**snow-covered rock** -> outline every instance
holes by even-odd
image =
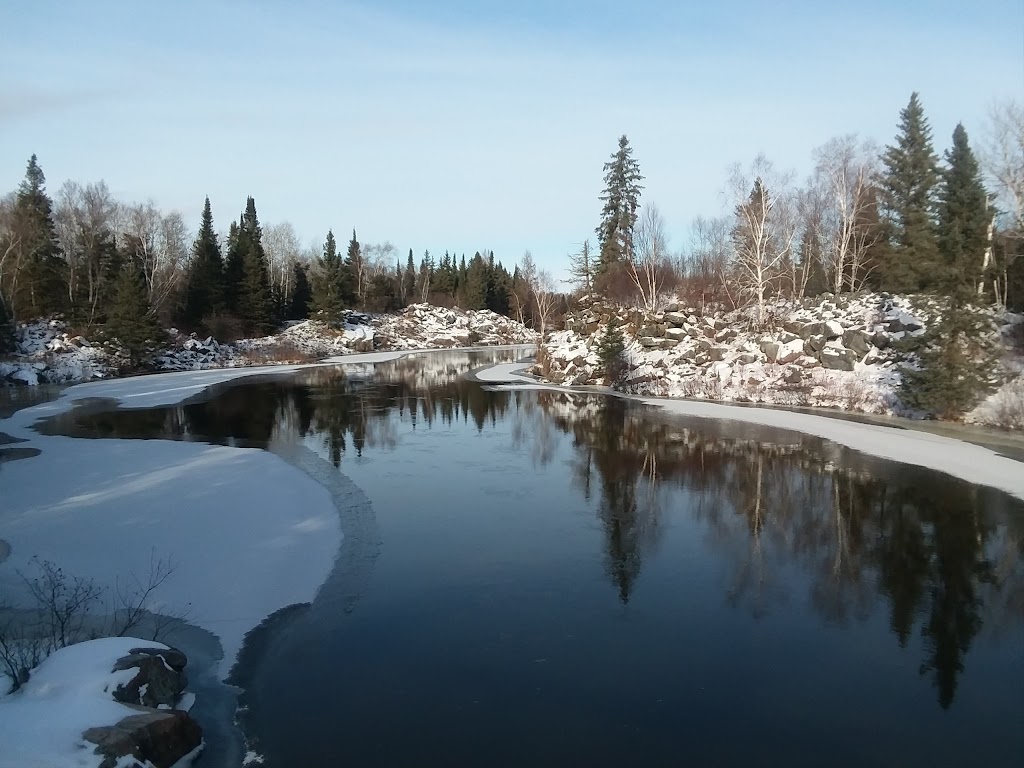
[[[579,308],[566,318],[566,330],[549,335],[544,363],[533,370],[556,385],[600,384],[602,379],[595,350],[610,318],[622,328],[627,345],[626,354],[630,370],[625,388],[640,394],[807,406],[818,405],[880,413],[905,413],[898,396],[902,366],[917,359],[894,342],[924,334],[928,324],[938,317],[939,308],[932,298],[867,293],[797,302],[782,301],[768,309],[771,322],[759,328],[748,311],[698,310],[676,301],[661,315],[616,306],[593,296],[581,298]],[[975,415],[978,421],[994,421],[996,411],[1005,416],[1016,396],[1009,390]],[[992,319],[1005,330],[1015,322],[1016,316],[992,311]],[[658,336],[659,322],[666,328]]]
[[[348,311],[340,328],[335,328],[315,319],[292,323],[275,335],[222,344],[212,337],[187,336],[170,328],[166,345],[152,356],[151,368],[157,371],[190,371],[253,365],[298,363],[361,352],[536,343],[537,333],[516,321],[486,310],[468,311],[417,304],[397,314],[371,315]],[[62,319],[48,319],[20,325],[14,357],[0,361],[0,383],[27,384],[76,382],[116,376],[128,358],[116,343],[100,344],[70,333]]]

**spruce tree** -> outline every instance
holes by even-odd
[[[338,325],[342,322],[345,303],[343,294],[345,290],[344,266],[341,258],[337,251],[337,246],[333,231],[329,231],[315,270],[312,283],[312,296],[310,310],[321,319],[332,325]]]
[[[617,389],[622,385],[627,371],[627,364],[625,358],[625,342],[621,328],[617,326],[613,318],[610,318],[598,343],[597,354],[606,385]]]
[[[938,255],[935,224],[935,192],[939,177],[937,159],[932,145],[931,130],[916,92],[911,95],[909,105],[901,111],[899,132],[894,145],[887,147],[883,157],[884,170],[881,181],[881,201],[887,218],[889,251],[881,269],[882,287],[893,292],[907,293],[934,289]]]
[[[145,278],[137,254],[130,254],[123,260],[115,281],[111,304],[107,312],[106,330],[123,345],[129,356],[130,366],[135,367],[144,359],[147,349],[163,340],[164,332],[154,315],[150,306]]]
[[[194,329],[200,327],[204,319],[216,313],[224,310],[224,268],[218,236],[213,226],[212,212],[209,197],[205,198],[200,228],[192,247],[191,257],[185,277],[185,293],[183,303],[182,318],[187,329]]]
[[[361,246],[357,238],[355,229],[353,229],[351,239],[348,245],[344,266],[344,273],[345,278],[343,298],[348,306],[358,306],[363,301],[365,293],[365,287],[364,283],[365,275]]]
[[[638,162],[633,158],[627,137],[623,135],[619,140],[618,149],[604,166],[604,190],[599,199],[603,202],[601,221],[596,230],[599,244],[599,251],[594,280],[599,284],[610,276],[616,266],[632,258],[633,248],[633,235],[639,207],[639,197],[643,188],[640,184],[644,177],[640,174]]]
[[[53,221],[51,200],[45,190],[45,177],[34,153],[29,161],[24,178],[15,197],[12,213],[11,242],[12,250],[17,252],[19,261],[24,266],[17,294],[10,297],[12,315],[15,307],[22,316],[39,316],[66,309],[65,263],[61,256]]]
[[[972,408],[990,388],[995,357],[991,339],[993,331],[991,320],[974,306],[985,251],[988,247],[991,217],[978,163],[969,145],[963,125],[958,125],[953,135],[953,146],[947,153],[939,199],[938,242],[939,259],[934,280],[935,288],[946,295],[941,319],[922,339],[918,350],[920,369],[904,371],[902,392],[905,402],[914,407],[945,418],[956,418]]]
[[[260,334],[269,333],[274,328],[274,306],[269,275],[269,266],[262,244],[262,231],[257,217],[254,199],[250,196],[247,200],[246,209],[242,216],[237,237],[237,247],[241,255],[241,271],[240,282],[237,288],[235,311],[244,324],[247,332]]]
[[[225,308],[229,314],[237,314],[240,286],[244,269],[245,251],[244,235],[239,222],[232,221],[229,228],[226,245],[226,256],[224,260],[224,300]]]
[[[406,305],[416,303],[416,268],[414,258],[413,251],[410,247],[409,251],[404,276],[403,274],[404,285],[403,292]]]
[[[306,268],[301,262],[295,261],[293,265],[292,288],[292,293],[287,311],[288,319],[301,320],[308,318],[312,296],[312,292]]]
[[[579,253],[570,256],[570,279],[583,294],[588,294],[592,291],[594,266],[590,249],[589,240],[585,240]]]

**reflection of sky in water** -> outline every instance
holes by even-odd
[[[732,423],[665,419],[613,399],[548,392],[493,392],[461,379],[460,374],[510,353],[483,352],[473,358],[458,352],[396,361],[346,377],[333,370],[309,371],[295,380],[232,386],[205,402],[174,408],[65,417],[56,428],[81,434],[160,435],[257,445],[301,443],[341,468],[373,502],[373,572],[352,610],[338,611],[337,594],[347,589],[342,564],[309,609],[268,631],[274,652],[240,672],[248,688],[246,724],[271,764],[329,764],[343,757],[354,764],[657,765],[743,763],[862,765],[1013,764],[1024,751],[1019,725],[1024,687],[1024,514],[1020,501],[922,469],[872,460],[817,438]]]

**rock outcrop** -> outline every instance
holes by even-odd
[[[117,686],[113,692],[113,698],[122,703],[139,705],[151,708],[174,707],[178,704],[187,684],[185,670],[187,659],[184,653],[175,649],[141,648],[132,648],[128,656],[118,660],[113,669],[114,672],[132,669],[137,669],[136,675],[129,681]]]

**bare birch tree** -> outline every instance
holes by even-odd
[[[834,293],[838,294],[846,290],[855,290],[863,280],[865,267],[865,255],[878,236],[876,231],[868,228],[865,224],[870,207],[874,205],[872,182],[879,169],[879,148],[869,141],[862,142],[856,135],[852,134],[832,139],[814,151],[815,169],[815,183],[824,190],[827,203],[821,220],[823,228],[821,237],[825,250],[826,266]]]
[[[543,270],[536,273],[533,281],[532,290],[536,312],[535,319],[540,336],[541,344],[546,336],[547,329],[557,304],[558,294],[555,289],[555,284],[549,272]]]
[[[733,256],[733,275],[746,302],[757,306],[757,323],[764,324],[766,317],[766,298],[782,273],[782,267],[790,257],[795,237],[795,220],[789,204],[789,174],[779,174],[762,154],[757,157],[748,170],[735,165],[730,173],[727,195],[734,208],[735,223],[732,234]]]
[[[627,272],[633,284],[637,289],[642,305],[651,312],[657,311],[667,274],[671,269],[668,253],[668,240],[665,230],[664,220],[656,205],[650,204],[643,209],[634,233],[634,247],[626,263]]]
[[[1008,269],[1019,251],[1017,241],[1024,236],[1024,106],[1013,100],[995,105],[990,112],[987,134],[981,153],[981,159],[984,171],[996,195],[996,203],[1001,213],[1003,236],[1011,244],[1000,264],[993,264],[991,246],[986,252],[985,272],[993,273],[993,288],[997,304],[1005,306],[1007,299]]]

